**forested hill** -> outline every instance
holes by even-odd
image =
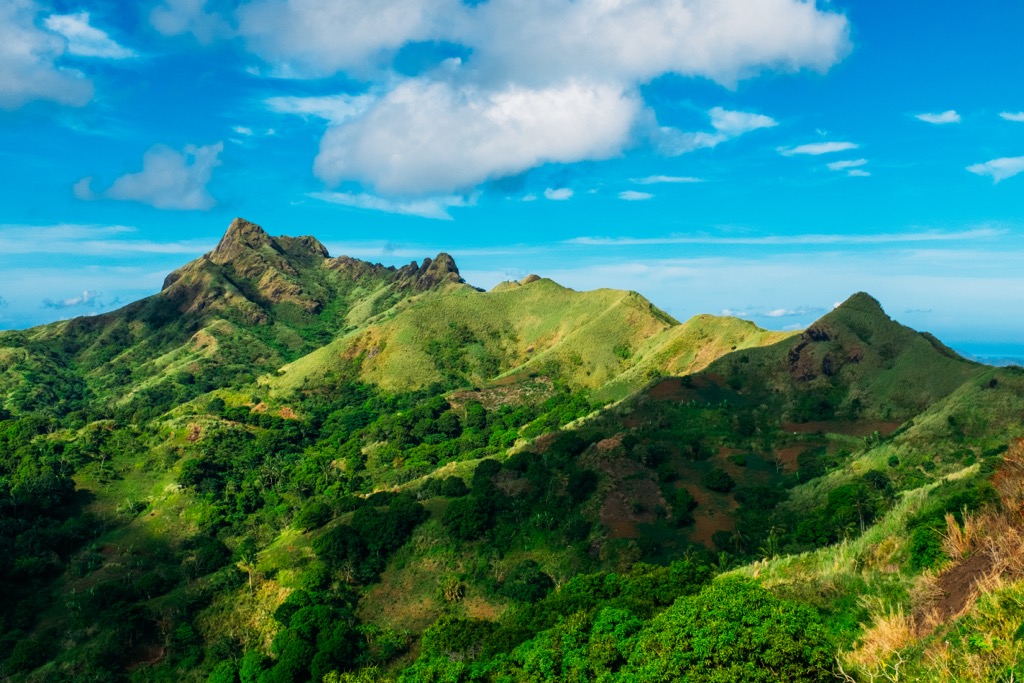
[[[0,335],[0,679],[14,682],[87,681],[266,683],[774,681],[1011,681],[1024,677],[1024,371],[967,362],[934,338],[894,322],[870,295],[859,293],[800,333],[770,333],[742,320],[704,315],[680,323],[633,291],[576,292],[536,275],[483,292],[466,283],[448,254],[396,269],[330,254],[314,237],[272,237],[257,225],[237,218],[214,250],[168,275],[162,292],[113,312]]]

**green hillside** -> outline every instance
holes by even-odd
[[[577,292],[534,276],[484,292],[464,283],[447,255],[397,269],[330,255],[314,238],[275,237],[239,218],[213,251],[171,273],[161,293],[113,312],[0,335],[0,678],[17,683],[64,681],[259,683],[776,681],[1020,681],[1024,656],[1024,371],[967,362],[932,337],[893,322],[871,296],[859,293],[800,333],[770,333],[742,320],[701,315],[680,324],[633,291]]]

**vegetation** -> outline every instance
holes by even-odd
[[[396,270],[330,257],[313,238],[274,238],[239,220],[214,252],[172,274],[162,293],[113,313],[0,336],[0,677],[12,681],[392,682],[847,680],[1011,681],[1024,676],[1024,427],[1024,371],[980,366],[888,318],[874,299],[860,293],[796,336],[767,333],[741,321],[701,316],[680,325],[635,294],[608,290],[579,293],[535,277],[481,293],[462,283],[449,257]]]

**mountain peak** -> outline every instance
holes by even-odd
[[[442,283],[448,282],[458,284],[466,282],[461,276],[453,257],[447,253],[441,252],[433,259],[425,258],[420,266],[414,261],[408,265],[401,268],[396,274],[396,281],[411,284],[417,291],[424,291]]]
[[[857,292],[852,295],[845,301],[837,307],[837,309],[854,310],[859,312],[886,315],[884,310],[879,301],[869,294],[865,292]]]
[[[232,261],[245,251],[250,250],[257,250],[262,247],[273,245],[273,239],[262,227],[243,218],[239,217],[234,219],[210,256],[211,261],[220,265]]]

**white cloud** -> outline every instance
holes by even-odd
[[[32,0],[4,0],[0,5],[0,102],[0,109],[16,109],[32,101],[45,100],[72,106],[82,106],[92,99],[93,85],[79,71],[58,66],[56,62],[64,54],[66,47],[65,40],[56,34],[41,30],[34,25],[40,7]]]
[[[961,116],[954,110],[949,110],[939,113],[924,113],[916,115],[915,118],[927,123],[940,125],[945,124],[957,123],[961,122]]]
[[[384,0],[377,2],[298,0],[253,0],[236,10],[239,34],[276,75],[308,77],[347,71],[368,79],[375,96],[314,103],[308,98],[279,98],[267,104],[277,111],[319,116],[335,124],[324,135],[315,165],[316,174],[331,185],[352,179],[385,196],[457,192],[490,179],[519,173],[545,163],[569,163],[619,155],[649,115],[642,102],[639,86],[666,72],[708,78],[728,86],[763,71],[827,70],[850,50],[847,18],[805,0],[632,0],[585,2],[570,0],[491,0],[479,4],[456,0]],[[711,111],[712,131],[691,133],[662,129],[655,133],[655,143],[670,154],[711,147],[744,133],[777,124],[767,116],[717,108]],[[448,59],[414,79],[396,81],[381,75],[398,48],[416,41],[445,41],[460,45],[468,54],[464,61]]]
[[[719,107],[715,107],[709,111],[711,122],[714,132],[683,132],[672,128],[662,127],[657,130],[654,136],[655,142],[661,153],[671,156],[676,156],[700,149],[713,148],[724,142],[754,130],[773,127],[778,124],[775,120],[767,116],[752,113],[732,111]]]
[[[306,97],[285,96],[268,98],[264,104],[272,111],[278,113],[317,117],[333,123],[339,124],[363,114],[375,100],[373,96],[365,95],[354,96],[342,94],[330,96]]]
[[[643,185],[667,183],[665,184],[697,183],[701,183],[705,180],[695,177],[659,175],[652,175],[644,177],[631,179],[632,183]]]
[[[43,308],[62,309],[76,307],[86,306],[90,307],[95,305],[99,292],[92,290],[85,290],[76,296],[59,300],[43,299],[42,304]]]
[[[587,2],[568,0],[494,0],[476,5],[469,14],[470,22],[458,33],[473,50],[482,71],[497,79],[510,78],[525,82],[583,76],[639,83],[666,72],[705,77],[729,86],[762,70],[795,71],[805,67],[824,72],[850,50],[848,21],[842,14],[820,11],[815,3],[792,0],[634,0]]]
[[[135,52],[122,46],[115,41],[105,32],[95,27],[90,24],[90,13],[82,11],[74,14],[60,15],[51,15],[44,20],[44,26],[48,29],[65,37],[68,42],[67,52],[72,55],[116,60],[137,57]]]
[[[1011,157],[994,159],[983,163],[980,163],[969,166],[966,170],[977,175],[986,175],[992,177],[996,183],[1014,176],[1024,171],[1024,156],[1020,157]]]
[[[516,174],[543,163],[554,162],[566,163],[615,156],[627,141],[634,121],[642,106],[637,95],[612,85],[575,82],[535,90],[512,85],[496,90],[454,86],[448,83],[413,79],[402,82],[354,120],[327,129],[314,165],[316,175],[329,183],[358,179],[384,194],[408,195],[452,192],[477,185],[485,180]]]
[[[181,153],[163,145],[156,145],[144,154],[142,172],[124,175],[114,181],[111,187],[99,196],[110,199],[134,201],[150,205],[159,209],[186,210],[207,210],[217,203],[207,190],[214,168],[220,165],[219,155],[223,149],[223,143],[201,147],[188,144]],[[75,185],[75,195],[82,199],[92,199],[98,197],[92,191],[89,179],[84,179]]]
[[[1018,122],[1024,122],[1024,112],[1000,112],[1000,117],[1007,121]]]
[[[564,201],[570,199],[574,193],[572,189],[568,188],[548,188],[544,191],[544,195],[548,200],[557,201]]]
[[[847,175],[851,177],[870,177],[871,173],[865,170],[861,169],[852,169],[848,171]]]
[[[252,51],[287,74],[301,76],[323,76],[342,70],[360,70],[376,64],[382,52],[393,51],[410,41],[442,39],[450,36],[453,24],[461,22],[466,10],[458,0],[377,0],[371,3],[360,0],[335,0],[329,3],[318,0],[256,0],[240,7],[236,13],[240,33]]]
[[[764,317],[773,318],[794,317],[811,315],[823,313],[824,309],[817,307],[802,306],[795,308],[778,308],[769,310],[759,314]]]
[[[731,138],[754,130],[773,127],[777,125],[776,121],[770,117],[764,115],[752,113],[727,110],[721,107],[716,107],[710,110],[711,122],[716,131]]]
[[[208,12],[206,8],[207,0],[164,0],[161,4],[154,8],[149,15],[150,24],[161,34],[168,36],[191,34],[201,43],[208,43],[218,37],[231,35],[232,31],[226,20],[215,12]]]
[[[237,125],[232,127],[232,129],[236,134],[247,137],[250,137],[254,135],[254,132],[252,128]]]
[[[828,170],[839,171],[851,169],[866,165],[868,163],[868,159],[858,159],[854,160],[846,160],[827,163]]]
[[[850,150],[857,149],[859,145],[849,142],[824,142],[820,143],[811,143],[789,148],[783,147],[778,148],[778,152],[784,156],[805,155],[809,155],[816,156]]]
[[[397,201],[363,193],[357,194],[338,192],[322,192],[309,194],[312,198],[331,203],[339,204],[355,208],[441,220],[453,220],[447,209],[454,207],[464,207],[472,204],[463,198],[454,196],[437,197],[408,201]]]
[[[628,190],[619,193],[619,198],[626,201],[640,201],[652,199],[654,195],[650,193]]]

